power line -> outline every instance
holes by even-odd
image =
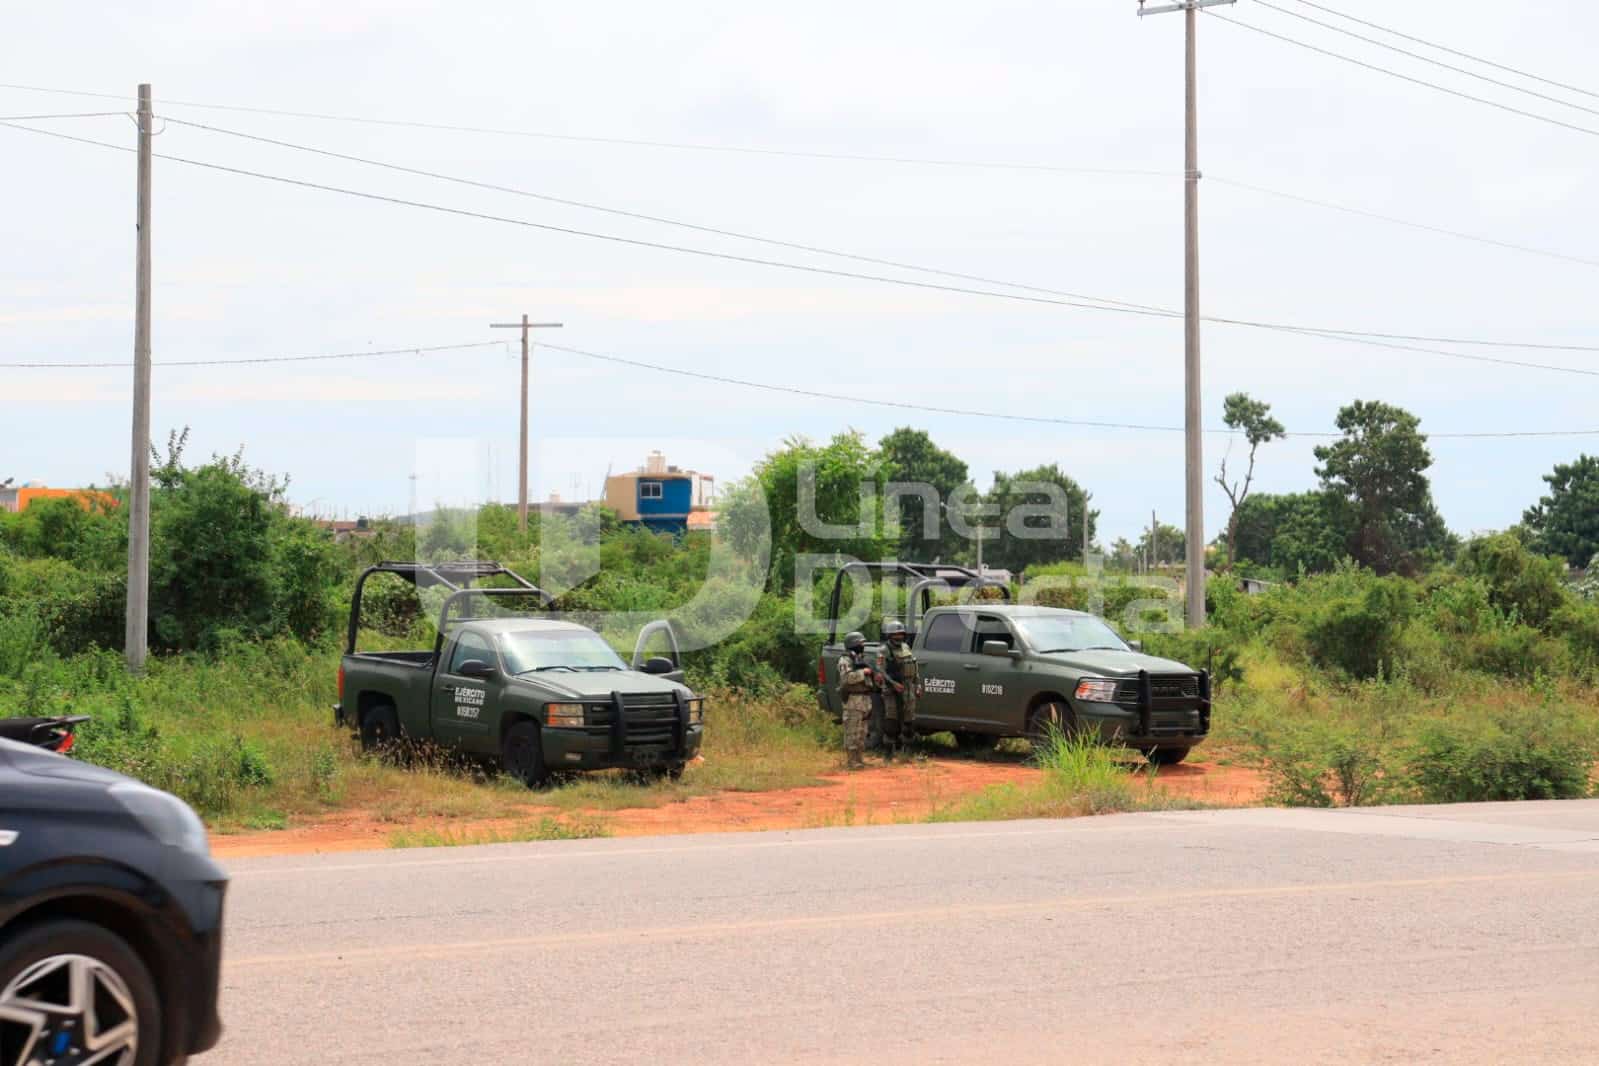
[[[696,231],[874,264],[1107,305],[1100,310],[1122,308],[1180,318],[1180,312],[1162,307],[1102,297],[879,258],[699,224],[540,193],[529,190],[455,176],[178,119],[169,120],[175,124],[394,171],[646,221],[685,228]],[[1299,331],[1329,337],[1367,337],[1383,340],[1400,340],[1477,346],[1599,352],[1599,345],[1568,345],[1537,342],[1513,342],[1360,331],[1264,322],[1216,316],[1202,316],[1207,322],[1255,328]]]
[[[811,152],[755,146],[712,145],[596,136],[584,136],[355,116],[310,113],[192,101],[163,101],[163,106],[190,107],[275,116],[305,118],[383,126],[393,126],[657,148],[740,153],[766,156],[811,158],[855,162],[876,162],[990,169],[1178,178],[1180,174],[1155,170],[1070,167],[1046,164],[997,162],[980,160],[942,160],[856,154]],[[1207,172],[1208,179],[1250,191],[1504,249],[1593,266],[1599,262],[1553,251],[1485,237],[1310,198],[1241,181],[1235,181]],[[114,99],[122,99],[118,94],[1,83],[0,88]],[[538,194],[414,170],[415,174],[533,196]],[[247,138],[254,135],[195,123],[182,124]],[[544,197],[552,202],[564,202],[625,215],[630,212]],[[260,137],[255,139],[313,152],[321,150]],[[326,155],[385,166],[391,165],[322,151]],[[804,249],[803,245],[777,241],[771,243]],[[950,272],[928,271],[955,277],[968,277]],[[663,219],[653,220],[675,225],[690,225]],[[693,227],[709,232],[720,232],[711,227]],[[169,116],[167,121],[182,122]]]
[[[1382,74],[1499,110],[1570,130],[1599,137],[1599,129],[1579,125],[1451,88],[1368,62],[1245,22],[1238,21],[1222,15],[1206,12],[1211,17],[1227,24],[1241,28]]]
[[[1547,78],[1421,38],[1360,18],[1338,11],[1310,0],[1294,0],[1302,5],[1317,9],[1355,23],[1459,57],[1545,84],[1599,99],[1599,93],[1573,85]]]
[[[1166,319],[1179,317],[1178,312],[1117,301],[1112,307],[1103,302],[1091,303],[1076,298],[1064,299],[964,287],[766,259],[572,228],[324,184],[160,153],[156,157],[186,165],[289,185],[440,213],[640,247],[855,280],[870,281],[927,290]],[[1291,333],[1384,348],[1392,348],[1458,359],[1587,376],[1599,376],[1599,371],[1514,360],[1505,360],[1437,349],[1402,346],[1364,336],[1357,332],[1208,316],[1208,321]],[[123,152],[132,151],[124,146],[47,130],[0,122],[5,127]],[[1457,341],[1447,338],[1405,338],[1445,343],[1471,343],[1523,347],[1519,343],[1491,341]]]
[[[63,119],[104,117],[120,116],[129,114],[129,112],[93,112],[91,113],[55,113],[24,115],[0,116],[0,121],[12,122]]]
[[[1599,110],[1558,97],[1501,80],[1423,55],[1298,12],[1292,11],[1265,0],[1255,0],[1256,4],[1284,15],[1419,61],[1499,87],[1595,115],[1599,115]]]
[[[1097,297],[873,257],[670,218],[555,196],[524,189],[426,170],[319,148],[224,128],[172,118],[168,120],[174,124],[398,172],[654,223],[678,227],[700,232],[873,264],[1042,293],[1146,311],[1162,311],[1156,307]]]
[[[1360,208],[1273,189],[1212,174],[1207,170],[1205,177],[1207,181],[1245,190],[1255,193],[1441,235],[1514,251],[1595,267],[1599,267],[1597,260],[1486,237],[1384,214]]]
[[[940,167],[1115,176],[1180,177],[1176,172],[1146,169],[1069,166],[1048,164],[929,158],[796,150],[742,145],[724,145],[574,134],[312,112],[168,99],[161,100],[162,107],[184,107],[377,126],[492,135],[546,140],[719,153]],[[0,82],[0,88],[111,99],[126,99],[120,94],[73,90]]]
[[[358,359],[404,355],[423,355],[438,352],[504,346],[503,341],[486,341],[482,342],[349,352],[288,356],[250,357],[231,359],[203,359],[155,362],[151,365],[159,367],[206,367],[293,363]],[[82,361],[78,362],[0,362],[0,368],[23,369],[57,369],[124,368],[134,366],[131,361]]]
[[[615,364],[699,380],[809,398],[923,412],[1006,421],[1126,430],[1182,433],[1183,426],[1085,420],[1020,414],[1009,412],[939,406],[889,400],[857,394],[836,393],[762,382],[659,364],[557,344],[541,344],[540,349],[550,349]],[[1599,435],[1599,429],[1576,430],[1503,431],[1428,433],[1428,437],[1459,439],[1576,436]],[[1286,436],[1309,438],[1336,438],[1342,434],[1328,431],[1289,431]],[[1213,434],[1232,434],[1234,430],[1217,428],[1204,430]]]

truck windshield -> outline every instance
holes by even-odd
[[[602,638],[591,632],[572,630],[541,631],[527,630],[500,634],[500,648],[510,673],[514,675],[543,670],[561,669],[574,670],[619,670],[627,668],[620,657]]]
[[[1014,621],[1031,647],[1041,653],[1072,652],[1094,649],[1129,650],[1128,646],[1108,625],[1098,618],[1090,616],[1041,616],[1019,617]]]

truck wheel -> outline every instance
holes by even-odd
[[[1068,737],[1074,734],[1076,727],[1075,716],[1069,707],[1061,702],[1053,701],[1039,705],[1029,714],[1026,725],[1026,737],[1034,747],[1041,747],[1047,743],[1052,732]]]
[[[1143,754],[1149,762],[1157,766],[1169,766],[1178,764],[1184,761],[1193,749],[1185,747],[1169,748],[1149,748],[1143,750]]]
[[[549,773],[543,759],[540,730],[535,723],[524,721],[516,724],[506,733],[502,748],[502,763],[506,773],[531,788],[541,787],[548,779]]]
[[[397,750],[401,735],[397,711],[392,705],[384,704],[369,708],[362,717],[360,723],[360,738],[362,751],[390,758]]]
[[[686,763],[678,761],[651,767],[648,775],[656,780],[666,780],[677,781],[681,779],[685,771]]]
[[[72,920],[54,920],[27,927],[0,950],[0,1035],[18,1038],[0,1040],[0,1045],[22,1062],[66,1062],[87,1059],[141,1066],[155,1066],[161,1056],[161,1011],[154,982],[142,961],[122,939],[98,925]],[[40,1044],[29,1049],[30,1031],[39,1033]]]

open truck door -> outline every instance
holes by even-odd
[[[630,664],[633,670],[657,676],[680,683],[685,683],[680,646],[674,628],[668,619],[660,619],[647,624],[640,630]],[[648,648],[651,638],[664,633],[668,645],[667,654],[648,655]]]

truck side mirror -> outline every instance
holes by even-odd
[[[981,654],[1001,658],[1020,658],[1020,652],[1011,648],[1006,642],[999,640],[985,640],[981,646]]]
[[[1132,651],[1142,653],[1144,649],[1143,641],[1139,640],[1135,640],[1127,642]]]
[[[656,656],[648,659],[642,664],[641,672],[652,675],[661,675],[671,673],[679,669],[672,659],[662,656]]]
[[[470,659],[462,662],[456,672],[462,676],[483,679],[492,678],[496,672],[493,666],[482,660]]]

